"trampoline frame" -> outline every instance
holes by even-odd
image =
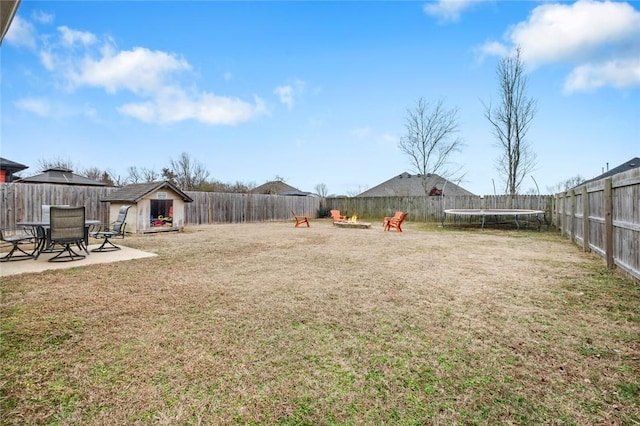
[[[455,216],[480,216],[482,219],[482,224],[481,229],[484,229],[486,221],[486,216],[493,216],[496,224],[498,216],[513,216],[515,224],[517,229],[520,229],[519,216],[534,216],[537,223],[537,228],[539,232],[543,221],[544,220],[546,224],[546,216],[545,211],[540,210],[520,209],[445,209],[442,219],[443,227],[446,215],[452,215],[455,221]]]

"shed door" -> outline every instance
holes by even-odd
[[[157,226],[172,226],[173,218],[173,200],[160,200],[154,199],[150,201],[150,205],[151,217],[150,219],[152,227]]]

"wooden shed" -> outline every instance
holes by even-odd
[[[101,202],[110,202],[109,216],[112,223],[117,216],[121,206],[130,205],[126,220],[126,232],[139,233],[145,233],[169,231],[176,231],[183,227],[185,222],[185,203],[194,201],[191,198],[170,182],[164,181],[162,182],[155,182],[127,185],[102,198]]]

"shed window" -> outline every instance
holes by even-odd
[[[152,227],[159,226],[172,226],[173,218],[173,200],[150,200],[150,205],[151,217],[150,219]]]

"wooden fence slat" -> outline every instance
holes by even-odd
[[[571,235],[571,222],[577,219],[582,221],[582,241],[585,250],[590,250],[603,257],[608,268],[618,267],[630,276],[640,280],[640,167],[597,181],[590,182],[574,190],[580,193],[582,211],[574,214],[568,211],[567,205],[571,202],[571,194],[566,192],[555,195],[555,224],[563,235]]]

